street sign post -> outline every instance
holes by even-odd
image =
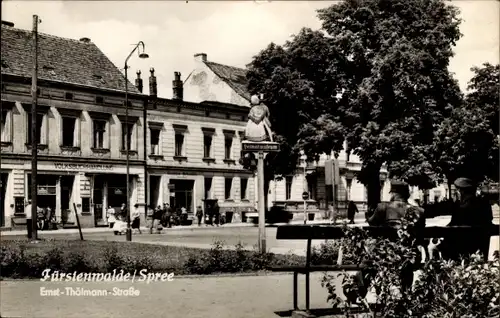
[[[270,152],[279,152],[280,150],[279,143],[271,142],[258,142],[242,141],[242,152],[249,152],[256,153],[258,158],[257,167],[258,196],[259,224],[259,249],[261,253],[266,253],[265,225],[265,209],[264,176],[264,159],[266,154]]]

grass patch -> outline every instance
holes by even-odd
[[[181,247],[153,245],[129,242],[98,241],[56,240],[43,240],[35,244],[31,243],[26,240],[5,240],[0,242],[0,264],[1,268],[0,277],[7,278],[40,278],[43,270],[47,269],[58,270],[62,272],[91,272],[108,273],[115,269],[130,272],[137,270],[146,269],[150,272],[173,272],[177,275],[229,273],[260,271],[272,265],[296,265],[305,263],[305,258],[297,255],[280,255],[269,253],[262,254],[255,251],[247,251],[240,243],[232,249],[227,249],[222,242],[216,240],[211,249],[201,249]]]

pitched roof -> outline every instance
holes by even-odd
[[[218,63],[212,62],[204,62],[213,72],[235,91],[239,95],[249,101],[251,96],[248,90],[247,86],[248,82],[246,78],[247,71],[244,69],[231,66],[223,65]]]
[[[74,84],[103,89],[107,89],[125,91],[125,79],[122,73],[94,43],[65,38],[39,33],[38,78],[47,80]],[[32,74],[32,35],[31,31],[24,30],[2,25],[1,32],[1,73],[31,78]],[[140,93],[134,85],[129,82],[128,87],[130,93]]]

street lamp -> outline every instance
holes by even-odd
[[[144,59],[149,58],[149,55],[145,53],[145,47],[144,42],[140,41],[135,46],[126,59],[124,68],[125,72],[125,108],[126,112],[125,117],[126,124],[125,127],[126,131],[125,135],[126,167],[126,197],[127,217],[127,221],[126,240],[131,242],[132,234],[130,220],[131,208],[130,204],[129,175],[129,133],[128,110],[129,106],[128,99],[128,61],[137,49],[139,58]],[[142,46],[142,54],[140,49]]]

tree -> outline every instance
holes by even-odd
[[[499,128],[500,104],[499,96],[500,90],[500,64],[495,65],[495,66],[489,63],[484,63],[482,67],[474,67],[471,69],[475,74],[469,82],[468,88],[469,92],[466,97],[466,101],[468,106],[473,109],[478,108],[482,109],[485,113],[488,119],[487,119],[492,130],[495,135],[500,135]]]
[[[466,96],[464,104],[454,110],[449,118],[443,121],[436,131],[433,148],[430,152],[434,155],[434,165],[441,180],[447,180],[449,187],[457,177],[468,177],[480,182],[487,178],[498,182],[499,172],[498,164],[499,160],[499,144],[498,119],[500,107],[498,96],[500,90],[499,77],[499,65],[495,66],[485,63],[483,68],[472,68],[475,74],[469,83],[469,92]]]
[[[454,107],[463,101],[458,85],[447,69],[449,60],[453,55],[452,47],[460,37],[458,10],[441,0],[348,0],[318,11],[318,16],[322,22],[322,31],[303,30],[283,46],[272,44],[255,57],[249,67],[248,75],[250,92],[264,94],[272,114],[286,114],[286,120],[276,118],[272,121],[275,131],[288,145],[293,152],[304,149],[308,157],[315,159],[323,153],[338,153],[346,140],[349,151],[359,156],[364,164],[357,178],[368,188],[368,203],[371,208],[380,201],[380,185],[379,176],[382,165],[386,164],[392,176],[402,176],[417,185],[430,182],[425,174],[427,163],[415,162],[421,152],[432,143],[437,124],[447,117]],[[412,171],[413,175],[408,175],[407,171]]]

